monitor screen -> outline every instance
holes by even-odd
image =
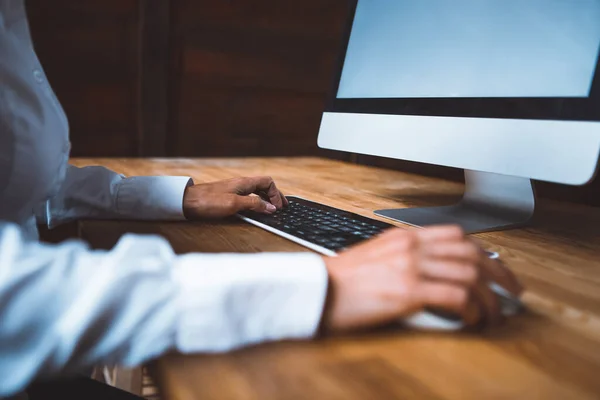
[[[332,103],[327,111],[399,114],[509,118],[600,120],[600,0],[356,0],[354,7]]]
[[[590,92],[600,48],[600,0],[360,0],[357,6],[338,92],[339,98],[534,97],[587,97]]]

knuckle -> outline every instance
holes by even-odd
[[[417,235],[414,232],[410,231],[400,231],[401,233],[399,238],[402,249],[409,250],[413,250],[417,247],[419,243]]]
[[[261,209],[265,204],[263,200],[260,197],[256,196],[252,196],[251,199],[251,203],[254,209]]]
[[[253,207],[255,207],[260,204],[261,200],[260,197],[254,195],[251,195],[247,196],[245,201],[250,205]]]
[[[231,178],[230,181],[234,186],[238,186],[246,181],[249,178],[243,177],[237,177],[235,178]]]
[[[401,257],[402,263],[406,268],[408,268],[414,272],[415,274],[420,275],[422,267],[421,263],[418,256],[416,254],[409,252],[410,253],[406,253]]]
[[[465,236],[465,232],[462,227],[461,227],[458,225],[452,225],[447,228],[448,234],[454,237],[459,238],[464,238]]]
[[[228,197],[224,200],[223,200],[225,207],[229,209],[237,209],[238,207],[238,199],[235,197]]]
[[[272,184],[274,182],[272,177],[267,175],[263,176],[261,176],[257,178],[259,181],[264,182],[268,184]]]

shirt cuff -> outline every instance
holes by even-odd
[[[116,197],[116,207],[119,214],[129,216],[135,216],[136,219],[157,220],[184,220],[185,218],[183,211],[183,197],[186,188],[194,183],[190,177],[158,176],[140,176],[138,177],[124,178],[119,187]]]
[[[176,280],[181,287],[179,295],[180,319],[177,327],[176,340],[177,350],[185,353],[194,352],[219,352],[261,342],[288,339],[303,339],[313,337],[318,331],[327,292],[328,275],[322,257],[311,253],[271,253],[262,255],[188,255],[180,257],[173,271]]]

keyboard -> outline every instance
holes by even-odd
[[[377,220],[294,196],[286,196],[289,204],[286,208],[279,210],[272,214],[265,214],[248,211],[238,214],[243,220],[325,255],[333,256],[338,252],[375,236],[392,227],[393,225]],[[498,253],[486,251],[490,258],[498,258]]]
[[[356,214],[293,196],[287,196],[289,205],[283,209],[279,210],[272,214],[264,214],[251,211],[240,213],[240,217],[246,221],[314,250],[325,255],[334,255],[338,252],[356,244],[369,239],[381,233],[385,230],[393,227],[393,225]]]

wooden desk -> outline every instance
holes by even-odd
[[[389,399],[402,398],[463,399],[600,399],[600,210],[545,201],[529,228],[476,235],[486,248],[497,251],[529,288],[523,297],[529,311],[507,322],[503,328],[479,335],[419,333],[393,328],[366,334],[322,339],[310,342],[289,342],[263,345],[222,355],[168,356],[158,361],[155,368],[164,396],[170,399]],[[271,174],[286,194],[295,194],[372,217],[372,209],[445,204],[456,200],[462,190],[461,185],[412,175],[313,158],[283,159],[137,160],[74,160],[77,165],[100,164],[129,175],[190,175],[198,182],[244,175]],[[140,223],[86,222],[81,225],[81,234],[95,246],[109,247],[125,232],[159,233],[168,238],[178,252],[199,251],[210,252],[307,251],[297,245],[236,220],[217,222],[177,223]]]

